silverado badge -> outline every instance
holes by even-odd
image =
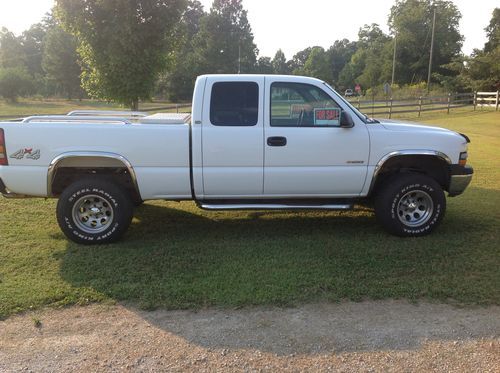
[[[37,150],[33,150],[33,148],[22,148],[10,155],[10,158],[14,158],[19,160],[24,158],[36,160],[40,158],[40,151],[38,148]]]

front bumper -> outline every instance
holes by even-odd
[[[452,165],[450,171],[450,179],[448,191],[450,197],[456,196],[462,194],[467,187],[470,183],[474,172],[472,167],[468,166]]]

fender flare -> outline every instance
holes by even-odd
[[[395,157],[406,156],[428,156],[435,157],[445,162],[449,165],[453,164],[450,157],[443,153],[439,151],[431,150],[402,150],[400,151],[394,151],[386,154],[379,160],[375,166],[370,185],[369,189],[368,194],[371,194],[375,185],[377,177],[386,162]]]
[[[87,152],[69,152],[63,153],[55,157],[50,163],[48,168],[47,177],[47,197],[53,197],[52,187],[58,166],[62,161],[72,158],[99,158],[112,159],[117,161],[121,163],[127,170],[131,177],[134,188],[140,197],[140,194],[136,173],[130,161],[122,155],[110,152],[94,152],[91,151]]]

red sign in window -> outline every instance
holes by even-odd
[[[340,109],[336,108],[324,108],[320,109],[314,109],[314,125],[339,125],[340,115]]]

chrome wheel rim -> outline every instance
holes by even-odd
[[[99,233],[107,229],[111,224],[114,217],[114,211],[110,202],[106,199],[97,195],[87,195],[77,200],[73,207],[72,214],[73,220],[79,229],[87,233],[96,234],[94,233]]]
[[[398,202],[397,213],[399,220],[406,226],[413,227],[425,224],[431,217],[434,209],[434,205],[432,199],[429,194],[421,190],[414,190],[416,191],[411,191],[403,195]]]

